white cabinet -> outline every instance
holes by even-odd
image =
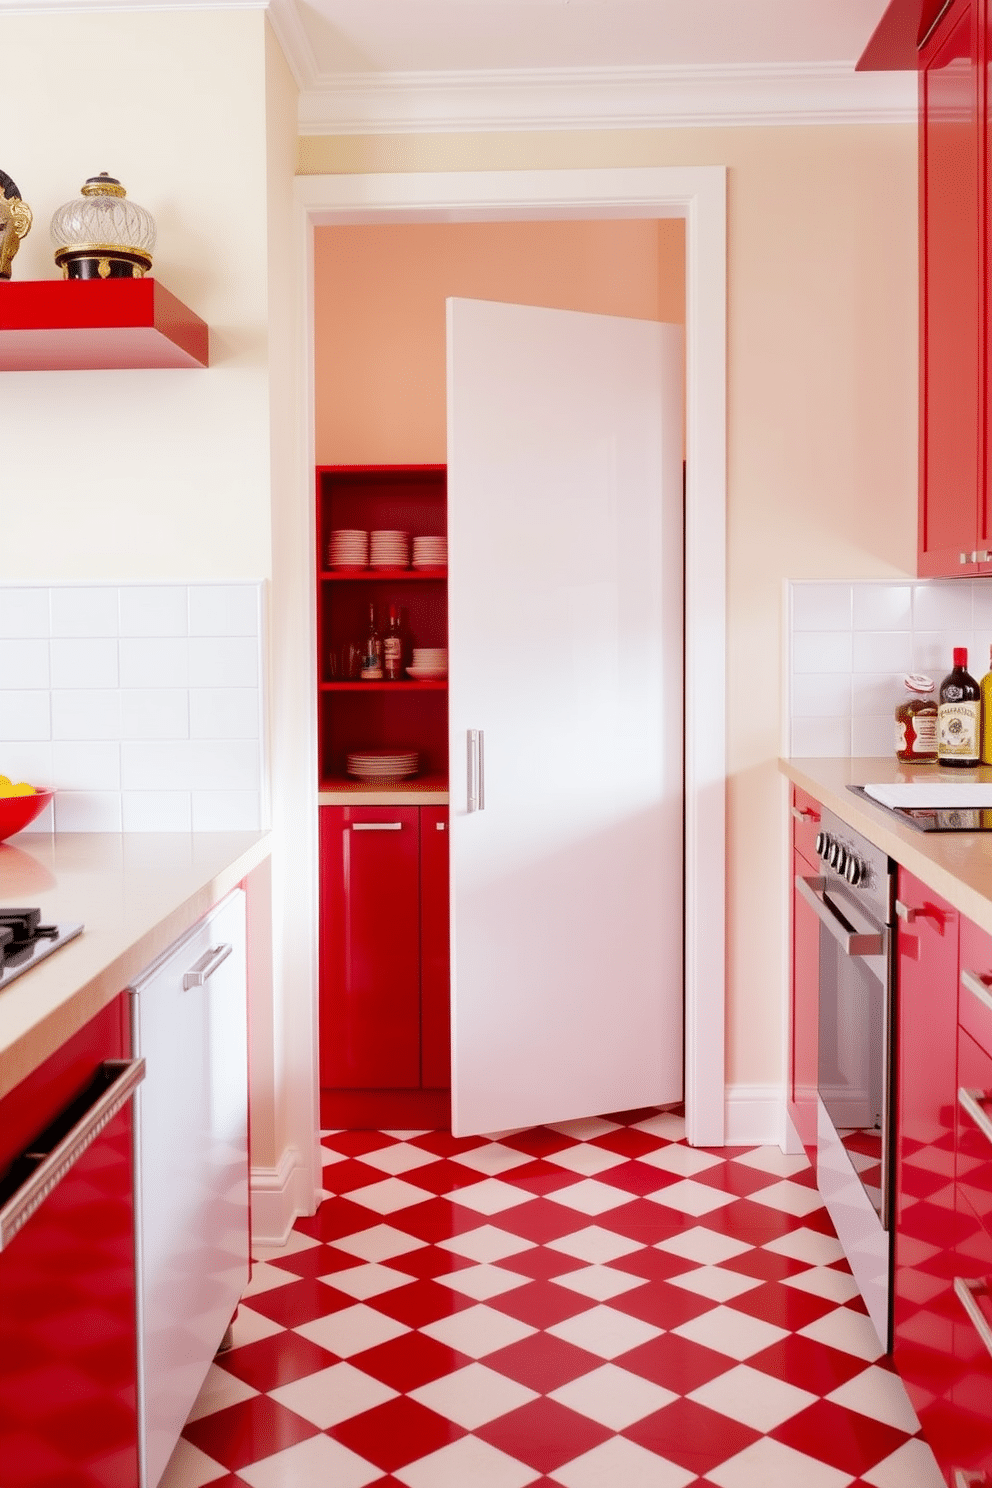
[[[133,1051],[146,1059],[146,1077],[137,1102],[139,1420],[143,1488],[156,1488],[249,1278],[248,1099],[245,896],[238,888],[159,958],[131,985]]]

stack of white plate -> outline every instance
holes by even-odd
[[[327,559],[329,568],[364,568],[368,566],[369,552],[369,535],[367,531],[351,529],[332,530],[328,547]]]
[[[441,679],[447,677],[448,665],[448,655],[447,648],[412,648],[412,665],[407,668],[408,674],[416,680]]]
[[[442,536],[416,536],[413,540],[413,567],[419,569],[426,568],[445,567],[447,563],[447,538]]]
[[[387,530],[371,531],[370,562],[373,568],[400,567],[404,568],[409,566],[409,534],[403,531]]]
[[[419,754],[415,751],[395,752],[375,750],[347,754],[346,769],[349,776],[365,780],[394,780],[416,775],[419,768]]]

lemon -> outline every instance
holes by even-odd
[[[25,782],[20,782],[15,784],[5,775],[0,774],[0,798],[7,798],[31,795],[36,793],[36,788]]]

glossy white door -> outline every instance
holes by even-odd
[[[494,1131],[679,1100],[682,1093],[682,332],[677,326],[488,302],[448,300],[449,670],[452,951],[452,1127],[457,1134]]]

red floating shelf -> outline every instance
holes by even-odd
[[[0,370],[11,371],[206,367],[209,359],[209,326],[152,277],[136,279],[0,282]]]

